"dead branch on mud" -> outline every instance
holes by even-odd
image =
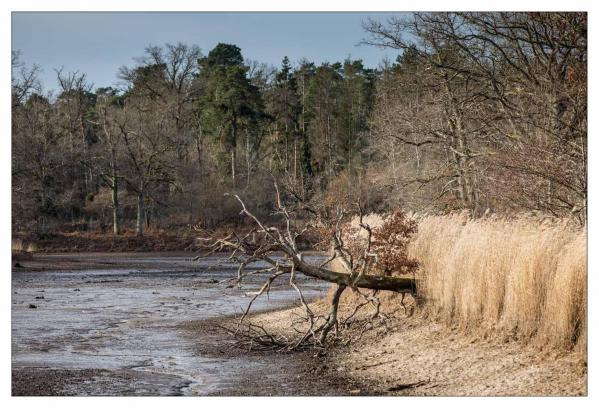
[[[352,213],[339,204],[335,209],[333,216],[325,216],[322,212],[309,207],[301,201],[290,204],[284,203],[279,188],[275,181],[276,198],[275,212],[283,221],[280,226],[267,225],[251,212],[238,194],[231,194],[241,205],[241,213],[253,221],[254,228],[244,234],[230,233],[224,236],[218,236],[209,231],[197,229],[202,235],[200,239],[206,251],[203,257],[219,252],[228,251],[232,254],[227,258],[238,263],[236,282],[239,288],[244,279],[250,276],[264,275],[264,281],[258,291],[249,294],[251,298],[234,331],[240,342],[254,348],[293,349],[309,344],[323,346],[331,332],[339,332],[338,308],[341,296],[348,287],[360,296],[366,303],[359,304],[351,315],[342,322],[345,327],[360,308],[369,305],[374,309],[368,320],[388,318],[380,312],[379,291],[416,294],[416,279],[372,273],[379,257],[373,249],[373,229],[364,219],[362,207],[358,204],[359,227],[367,234],[364,242],[356,248],[355,241],[350,246],[346,241],[348,231],[343,227]],[[252,322],[247,323],[246,318],[256,300],[261,296],[269,293],[274,283],[283,276],[288,276],[290,285],[297,294],[304,314],[300,322],[291,322],[297,336],[293,339],[271,334],[263,327]],[[309,306],[296,279],[297,273],[335,284],[328,314],[318,316]],[[319,231],[323,238],[329,240],[332,248],[330,257],[319,265],[309,262],[298,248],[297,241],[308,230]],[[335,260],[342,266],[343,271],[335,271],[328,266]],[[368,289],[370,293],[366,294],[359,289]]]

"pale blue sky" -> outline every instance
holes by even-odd
[[[65,13],[61,12],[43,13],[16,13],[12,13],[12,49],[22,51],[22,60],[28,64],[37,63],[44,69],[41,78],[45,89],[55,88],[55,68],[63,67],[68,71],[78,70],[86,73],[96,87],[113,85],[117,82],[116,73],[119,66],[134,64],[133,57],[141,56],[146,45],[161,45],[179,41],[190,44],[197,44],[205,56],[218,42],[233,43],[241,47],[244,57],[278,66],[285,54],[294,62],[304,57],[316,62],[344,60],[347,56],[363,59],[366,66],[375,67],[386,55],[393,60],[397,54],[392,50],[381,50],[374,47],[356,46],[364,36],[360,23],[368,17],[383,19],[391,15],[382,13]]]

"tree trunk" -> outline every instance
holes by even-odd
[[[381,290],[385,290],[397,292],[407,292],[416,293],[417,289],[416,281],[411,278],[395,277],[391,276],[361,275],[357,281],[353,282],[350,274],[346,273],[336,272],[305,263],[296,256],[294,256],[293,261],[296,270],[306,275],[343,286],[351,286],[368,289]]]
[[[326,129],[327,134],[326,138],[327,142],[328,166],[327,167],[329,178],[332,174],[333,167],[332,164],[332,150],[331,131],[330,120],[330,116],[327,112],[327,126],[326,124],[327,131]]]
[[[118,195],[118,182],[117,165],[116,148],[113,142],[112,137],[108,137],[111,143],[111,163],[112,193],[113,217],[113,234],[117,236],[120,232],[120,229],[118,217],[119,206]]]
[[[295,137],[294,140],[294,161],[293,165],[294,167],[293,171],[294,177],[293,175],[294,183],[298,184],[297,183],[297,177],[298,179],[297,170],[297,137]]]
[[[234,115],[232,122],[231,131],[231,138],[232,136],[231,145],[231,171],[232,183],[234,189],[236,185],[235,169],[236,155],[237,128],[237,120]]]
[[[118,197],[118,179],[113,172],[112,183],[112,204],[113,208],[112,212],[113,224],[113,234],[118,235],[120,231],[118,230],[120,229],[118,217],[119,204]]]
[[[457,168],[458,176],[459,195],[464,207],[476,212],[476,199],[471,176],[469,149],[462,121],[462,114],[458,106],[458,102],[449,81],[448,74],[445,72],[445,88],[447,95],[449,105],[447,111],[449,122],[449,126],[452,132],[451,144],[452,144],[454,160]]]
[[[234,188],[236,184],[235,167],[235,150],[234,147],[231,151],[231,168],[232,184]]]
[[[196,137],[194,138],[195,140],[197,155],[197,164],[199,173],[201,174],[202,160],[202,151],[203,133],[202,128],[203,127],[199,126],[198,133]]]
[[[322,331],[318,341],[323,344],[329,332],[337,323],[337,314],[339,302],[341,296],[346,287],[345,285],[338,285],[333,296],[331,303],[331,307],[327,322],[322,328]]]
[[[189,230],[192,231],[193,229],[193,195],[194,194],[190,193],[189,208]]]
[[[246,188],[249,188],[250,185],[251,175],[252,166],[251,161],[251,149],[250,138],[249,133],[246,132],[246,184]]]
[[[143,196],[143,192],[139,192],[137,196],[137,207],[136,230],[136,235],[139,236],[143,236],[144,228],[144,208],[143,201],[144,197]]]

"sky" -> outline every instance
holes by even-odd
[[[124,13],[12,12],[12,49],[21,51],[21,60],[29,65],[36,63],[42,67],[41,81],[45,90],[55,89],[56,85],[56,69],[86,73],[95,88],[102,86],[115,86],[118,82],[116,75],[119,67],[124,65],[131,66],[135,64],[134,57],[142,56],[145,46],[179,42],[198,45],[205,56],[218,42],[234,43],[241,48],[244,58],[279,66],[283,57],[288,56],[293,62],[305,57],[315,63],[341,61],[350,56],[354,59],[362,59],[367,67],[376,67],[383,58],[395,59],[396,53],[392,50],[385,50],[358,44],[365,36],[360,23],[368,17],[382,20],[392,15],[381,13]]]

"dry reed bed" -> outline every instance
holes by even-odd
[[[464,328],[500,332],[520,339],[533,339],[542,346],[570,349],[586,354],[587,254],[586,228],[582,228],[567,220],[541,220],[530,218],[505,219],[492,217],[474,220],[461,215],[425,216],[419,219],[419,229],[410,246],[410,253],[420,261],[421,292],[426,300],[426,307],[431,316],[444,322]]]
[[[15,239],[13,238],[11,242],[11,251],[14,253],[25,253],[23,252],[31,253],[35,252],[37,248],[36,247],[34,243],[28,243],[20,239]]]

